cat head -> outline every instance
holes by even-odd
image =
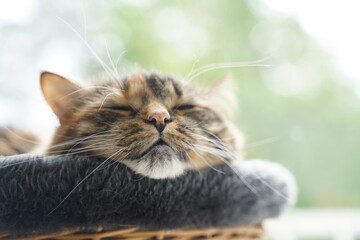
[[[223,80],[206,89],[202,88],[196,88],[175,80],[171,77],[157,74],[135,73],[119,80],[103,81],[89,87],[82,87],[54,73],[44,72],[41,76],[41,86],[46,100],[60,121],[60,125],[46,154],[78,154],[99,156],[105,159],[121,162],[140,174],[153,178],[169,178],[178,176],[188,169],[197,169],[213,165],[229,159],[235,153],[240,151],[242,139],[237,130],[230,125],[225,116],[224,108],[229,107],[229,102],[223,100],[231,98],[231,91],[226,86],[228,82]]]

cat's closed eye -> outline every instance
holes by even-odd
[[[132,111],[133,109],[129,106],[122,106],[118,105],[120,106],[113,106],[107,107],[114,110],[127,111]]]
[[[173,108],[173,111],[180,110],[180,111],[183,110],[189,110],[195,108],[195,105],[191,104],[183,104],[185,105],[180,105]]]
[[[124,105],[112,105],[114,106],[110,106],[104,107],[111,110],[118,111],[127,112],[135,114],[136,112],[136,110],[130,106]]]

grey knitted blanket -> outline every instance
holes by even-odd
[[[278,216],[281,212],[296,196],[295,184],[291,174],[284,168],[277,164],[259,160],[244,161],[235,166],[220,165],[214,169],[210,168],[191,172],[175,179],[168,179],[156,180],[137,175],[124,165],[113,162],[108,162],[98,167],[104,160],[95,158],[58,156],[52,157],[21,155],[9,157],[0,157],[0,232],[15,234],[21,234],[55,232],[70,228],[78,227],[89,230],[102,226],[109,229],[121,226],[138,226],[144,229],[163,229],[198,228],[235,226],[258,223],[264,219]]]

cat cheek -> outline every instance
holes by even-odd
[[[80,122],[76,127],[76,131],[78,135],[82,135],[88,133],[94,129],[95,128],[94,124],[91,123],[91,122],[83,121],[85,122]]]

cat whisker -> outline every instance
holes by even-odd
[[[104,151],[112,148],[108,148],[105,146],[100,145],[95,143],[96,144],[89,145],[81,148],[77,148],[71,151],[69,151],[66,153],[64,154],[68,155],[73,154],[77,154],[87,152],[95,152],[99,150],[100,151]]]
[[[114,94],[116,93],[110,93],[106,95],[102,101],[98,110],[98,113],[100,111],[104,103],[109,96]]]
[[[271,57],[269,56],[258,60],[245,62],[231,62],[215,63],[206,65],[196,69],[192,71],[184,78],[186,83],[190,82],[195,78],[209,71],[226,68],[230,68],[251,67],[259,66],[266,67],[271,66],[273,65],[265,64],[260,64],[263,62],[269,59]]]
[[[74,27],[62,18],[58,16],[57,17],[57,18],[70,28],[76,35],[84,44],[98,61],[108,75],[111,79],[116,79],[116,77],[114,75],[114,74],[109,67],[98,55],[92,48],[89,44]]]
[[[257,192],[251,184],[246,180],[244,176],[241,175],[241,174],[236,167],[227,160],[226,161],[226,157],[220,155],[222,155],[223,154],[219,154],[216,150],[215,152],[214,149],[202,146],[203,145],[195,145],[196,149],[203,152],[216,156],[232,170],[240,179],[255,195],[259,196]]]
[[[230,152],[229,148],[224,144],[222,140],[215,135],[212,136],[216,139],[214,139],[208,138],[204,136],[197,134],[193,134],[193,138],[194,136],[199,142],[203,141],[214,144],[214,145],[222,150],[227,151],[225,152]]]
[[[114,130],[107,130],[105,131],[97,132],[88,136],[86,136],[69,140],[70,141],[65,141],[58,144],[55,144],[47,148],[50,149],[51,149],[67,145],[76,143],[85,139],[85,140],[88,139],[97,137],[112,136],[110,135],[103,135],[97,136],[100,134],[111,132],[114,132]],[[57,136],[68,137],[66,136],[65,136],[57,134]]]
[[[63,199],[52,211],[47,214],[50,215],[57,209],[61,206],[63,202],[65,202],[68,197],[76,190],[76,188],[90,176],[104,164],[106,163],[108,159],[106,159],[93,170],[77,184]]]
[[[191,72],[192,74],[195,70],[195,67],[196,65],[199,61],[199,59],[198,59],[194,60],[194,61],[192,65],[191,69],[189,73],[185,78],[186,80],[187,76],[191,75]]]
[[[98,150],[101,151],[99,150],[103,151],[105,149],[103,148],[98,148],[94,149],[96,148],[91,149],[93,148],[89,148],[87,149],[77,150],[72,152],[66,153],[65,153],[62,151],[53,151],[48,153],[48,154],[55,155],[62,155],[67,156],[78,155],[82,153],[92,153]],[[94,154],[94,156],[98,156],[96,155]],[[87,155],[88,157],[88,154]]]
[[[248,149],[257,147],[265,145],[276,142],[280,140],[280,137],[278,136],[273,137],[268,138],[258,141],[257,141],[253,143],[249,143],[245,145],[244,149]],[[229,140],[236,139],[235,137],[233,138],[220,139],[219,137],[209,131],[205,129],[202,129],[203,132],[205,132],[215,138],[219,141],[220,146],[226,147],[226,146],[223,141],[224,140]],[[217,143],[213,141],[212,141],[210,141],[214,143],[215,144]],[[197,137],[201,137],[203,136],[199,136]],[[219,146],[218,144],[217,146]]]
[[[60,207],[72,193],[76,190],[78,186],[82,183],[89,177],[97,170],[107,162],[112,157],[118,153],[119,152],[115,152],[115,153],[106,159],[94,169],[85,177],[70,191],[56,207],[50,212],[46,215],[50,215]]]
[[[111,165],[115,163],[121,163],[121,161],[125,159],[129,154],[130,153],[125,154],[124,156],[120,157],[120,153],[121,155],[125,150],[126,149],[121,149],[117,151],[115,151],[115,155],[113,155],[109,158],[113,161],[107,164],[110,165]],[[112,155],[110,154],[114,153],[114,149],[110,149],[106,152],[104,152],[108,155]]]
[[[213,155],[216,156],[223,158],[229,158],[232,156],[228,152],[214,148],[211,146],[207,146],[203,144],[194,144],[195,147],[200,149]]]
[[[209,135],[219,141],[219,143],[220,143],[225,146],[224,142],[222,141],[225,140],[229,140],[236,139],[236,137],[232,137],[220,139],[217,135],[208,130],[204,128],[202,128],[201,131]],[[204,136],[199,135],[202,137]]]
[[[288,196],[285,195],[281,192],[275,188],[270,185],[267,181],[253,171],[250,170],[250,173],[254,176],[260,181],[264,184],[270,189],[284,199],[288,201],[291,200]]]
[[[262,146],[273,143],[280,141],[281,137],[279,136],[274,136],[276,137],[272,137],[260,140],[255,142],[249,143],[248,143],[245,145],[245,149],[248,149],[257,147]]]
[[[222,174],[226,174],[226,173],[222,171],[217,169],[207,161],[205,159],[203,156],[202,157],[200,153],[199,155],[199,151],[195,150],[197,149],[196,148],[192,149],[192,150],[197,153],[200,160],[201,160],[206,164],[213,170],[217,172]]]
[[[59,154],[71,155],[88,152],[103,151],[108,149],[112,149],[114,148],[105,145],[101,145],[101,143],[94,143],[80,148],[76,148],[70,151],[69,150],[65,153],[64,154],[64,150],[56,150],[48,151],[47,154],[52,154],[50,155]]]
[[[216,156],[223,162],[229,166],[236,174],[239,171],[235,171],[236,169],[233,164],[226,159],[236,159],[232,152],[224,148],[225,152],[223,152],[223,150],[214,149],[210,147],[207,146],[195,145],[198,150],[206,152]],[[274,188],[266,182],[263,178],[252,171],[251,174],[272,190],[272,191],[276,193],[281,197],[287,200],[288,200],[288,197]],[[253,188],[247,182],[243,182],[248,185],[246,186]],[[242,181],[246,180],[242,176]],[[257,195],[255,192],[254,193]]]
[[[195,170],[199,173],[200,176],[202,176],[202,174],[200,170],[201,169],[199,169],[194,165],[195,166]],[[183,153],[186,155],[186,159],[190,160],[190,157],[188,153],[186,152]]]
[[[111,161],[109,162],[101,168],[98,169],[100,170],[108,168],[113,165],[117,163],[116,161]]]
[[[119,56],[118,56],[116,61],[115,64],[116,69],[118,69],[118,64],[121,58],[126,52],[126,50],[125,50],[121,52]]]
[[[116,68],[112,59],[110,55],[109,49],[108,46],[107,41],[105,41],[105,46],[108,58],[113,69],[113,70],[116,74],[118,77],[120,74],[118,72],[117,68]]]

